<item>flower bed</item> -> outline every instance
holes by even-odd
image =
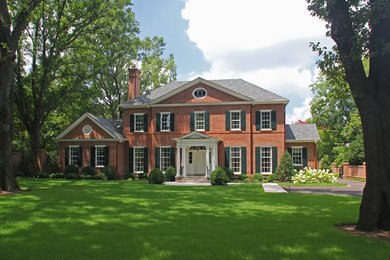
[[[304,168],[304,170],[300,170],[298,173],[296,170],[296,174],[292,177],[293,183],[304,183],[302,184],[309,183],[333,183],[337,182],[337,177],[332,173],[328,171],[330,170],[324,170],[309,168]]]

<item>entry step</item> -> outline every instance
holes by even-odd
[[[287,191],[282,188],[276,183],[263,183],[262,186],[263,186],[264,192],[279,193],[287,193]]]

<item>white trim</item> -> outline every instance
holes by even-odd
[[[233,131],[240,131],[242,130],[241,121],[242,120],[241,117],[241,111],[243,110],[229,110],[230,116],[230,130]],[[232,114],[233,112],[236,113],[238,112],[239,114],[239,128],[233,128],[232,125]]]
[[[242,155],[242,146],[229,146],[229,168],[231,168],[233,170],[232,165],[232,148],[237,148],[239,149],[240,157],[240,170],[239,172],[235,172],[233,171],[233,173],[236,174],[241,174],[242,172],[242,160],[243,162]]]
[[[104,163],[103,161],[103,165],[98,165],[97,162],[98,157],[97,154],[98,149],[96,148],[104,148],[107,146],[105,145],[95,145],[95,160],[94,164],[96,168],[101,167],[99,168],[104,167]],[[104,156],[105,158],[105,153]]]
[[[169,132],[171,131],[170,126],[170,119],[171,121],[170,116],[171,112],[160,112],[160,132]],[[162,115],[164,114],[168,114],[169,121],[168,122],[168,128],[170,129],[166,130],[163,130],[162,127],[163,123],[162,125],[162,117],[163,119]]]
[[[320,140],[286,140],[286,143],[315,143]]]
[[[195,131],[205,131],[206,125],[206,120],[205,111],[194,111],[194,127]],[[197,121],[196,120],[197,114],[203,114],[203,129],[197,129],[196,124]]]
[[[78,148],[81,146],[79,145],[69,145],[68,148],[69,148],[68,152],[68,165],[72,165],[71,162],[71,150],[70,148]],[[77,153],[79,153],[79,150],[77,150]],[[79,165],[77,164],[73,164],[77,166]],[[77,159],[79,156],[80,155],[77,155]],[[78,162],[78,159],[77,160]]]
[[[272,110],[268,110],[269,109],[265,110],[258,110],[260,113],[260,131],[265,130],[263,131],[272,130]],[[262,128],[262,123],[263,121],[262,116],[262,112],[268,112],[270,113],[269,115],[270,117],[269,122],[269,126],[271,127],[267,128]]]
[[[96,141],[103,142],[108,142],[106,141],[113,142],[111,141],[120,142],[125,142],[129,140],[119,139],[58,139],[55,141],[60,142],[98,142]]]
[[[192,91],[192,96],[196,99],[204,99],[206,97],[208,93],[206,89],[202,87],[199,87],[197,88]],[[195,91],[198,91],[196,90],[201,90],[205,91],[205,95],[202,97],[197,97],[194,95]]]
[[[253,101],[253,99],[251,98],[238,93],[219,85],[210,81],[204,79],[200,77],[197,78],[179,87],[152,101],[150,104],[154,104],[158,103],[187,89],[199,83],[202,83],[210,87],[216,88],[217,89],[228,94],[236,97],[243,100],[249,101]]]
[[[165,170],[162,170],[162,155],[161,148],[169,148],[169,159],[170,161],[172,157],[171,153],[172,151],[171,147],[172,149],[172,146],[161,146],[159,147],[160,151],[160,159],[159,157],[160,161],[160,170],[164,172],[162,173],[165,173]],[[172,162],[169,163],[172,165]]]
[[[152,103],[144,104],[123,104],[119,105],[119,107],[126,108],[139,108],[160,107],[167,107],[188,106],[206,106],[227,105],[233,105],[254,104],[282,104],[286,105],[289,103],[289,99],[285,101],[241,101],[219,102],[207,102],[185,103],[163,104],[150,104]]]
[[[264,146],[260,146],[260,173],[265,175],[269,175],[272,174],[273,164],[273,153],[272,155],[273,151],[272,150],[273,146],[266,145]],[[262,153],[262,148],[270,148],[270,172],[262,172],[262,157],[263,151]]]
[[[84,135],[90,135],[91,134],[93,130],[92,126],[91,126],[88,124],[84,125],[84,126],[82,130]],[[84,129],[87,127],[91,128],[90,129],[90,131],[88,132]]]
[[[288,148],[291,148],[291,156],[293,164],[293,166],[303,166],[303,146],[292,146]],[[294,155],[294,149],[301,149],[301,164],[294,164],[294,158],[293,153]]]
[[[136,148],[143,149],[146,147],[144,146],[134,146],[133,149],[133,172],[136,173],[143,173],[144,171],[145,165],[142,166],[144,166],[142,171],[136,171],[135,168],[136,168],[135,165],[135,153],[136,155],[135,150]],[[144,153],[144,149],[143,152],[143,163],[145,162]]]
[[[143,115],[141,116],[145,117],[143,116],[147,113],[133,113],[134,117],[134,120],[133,124],[134,122],[133,128],[134,126],[134,132],[139,132],[137,133],[142,132],[144,132],[144,119],[143,117],[142,119],[143,125],[142,130],[136,130],[136,118],[137,114],[139,116]]]

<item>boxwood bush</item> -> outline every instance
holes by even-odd
[[[108,180],[114,180],[116,176],[115,169],[113,166],[105,166],[101,171],[102,178]]]
[[[268,176],[266,180],[268,181],[266,182],[275,182],[273,181],[277,180],[276,175],[274,174],[272,174]]]
[[[135,178],[135,174],[131,172],[127,172],[129,173],[126,173],[121,177],[125,180],[131,179],[134,180]]]
[[[144,173],[138,173],[138,179],[141,180],[147,179],[147,175]]]
[[[211,176],[210,181],[212,185],[226,185],[229,181],[230,180],[226,173],[224,169],[220,167],[216,168],[211,174]]]
[[[96,172],[94,168],[90,166],[87,166],[83,167],[81,171],[81,175],[86,175],[95,176],[96,174]]]
[[[53,173],[57,173],[60,172],[60,168],[58,162],[57,156],[53,155],[48,155],[46,159],[43,166],[42,172],[48,175]]]
[[[244,174],[240,174],[238,177],[238,180],[242,182],[250,182],[249,176],[247,174],[243,173]]]
[[[65,176],[67,174],[79,174],[79,170],[77,166],[75,165],[69,165],[65,167],[64,172]]]
[[[252,182],[256,183],[261,182],[264,180],[263,176],[259,173],[257,173],[253,175],[252,178]]]
[[[175,181],[176,173],[176,168],[175,168],[172,166],[170,166],[165,172],[165,180],[168,181]]]
[[[230,181],[233,181],[234,179],[234,173],[232,169],[227,167],[225,168],[224,169]]]
[[[163,172],[159,169],[155,168],[150,173],[147,179],[150,184],[162,184],[164,181],[164,176]]]

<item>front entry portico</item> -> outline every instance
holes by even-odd
[[[218,138],[213,138],[204,134],[197,132],[192,132],[188,134],[179,138],[173,138],[177,143],[176,149],[177,153],[176,159],[177,161],[176,163],[178,171],[176,176],[177,178],[195,176],[210,177],[211,172],[217,168],[218,164],[218,142],[221,140]]]

